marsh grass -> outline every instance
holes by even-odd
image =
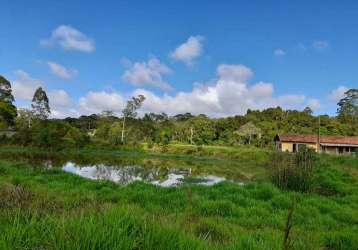
[[[137,165],[146,168],[159,168],[163,169],[178,168],[191,169],[193,175],[202,175],[209,174],[226,177],[232,180],[236,180],[245,182],[250,180],[263,178],[265,171],[264,165],[257,164],[252,160],[248,161],[230,160],[208,156],[184,155],[151,153],[128,151],[115,151],[86,149],[75,151],[60,151],[56,153],[47,152],[34,148],[8,147],[0,147],[0,158],[16,162],[24,161],[37,168],[44,168],[49,162],[54,167],[62,167],[66,162],[70,161],[79,166],[102,164],[113,166],[120,166]]]
[[[120,186],[108,181],[92,181],[55,169],[44,170],[16,161],[0,160],[0,238],[0,249],[281,249],[284,241],[288,214],[294,197],[298,197],[300,202],[296,205],[290,221],[293,225],[288,235],[291,240],[290,249],[323,249],[356,250],[358,243],[358,205],[357,178],[353,175],[356,161],[344,158],[327,158],[323,155],[317,173],[313,179],[314,190],[331,190],[328,196],[325,192],[300,193],[279,189],[269,182],[269,178],[242,186],[227,182],[210,187],[193,185],[187,185],[177,188],[163,188],[139,182],[133,183],[127,186]],[[238,171],[229,164],[224,167],[233,172]]]
[[[314,175],[317,169],[317,157],[314,151],[308,149],[304,149],[294,154],[282,152],[277,152],[274,154],[272,156],[270,167],[270,177],[273,183],[278,187],[282,189],[304,192],[309,192],[312,188]]]

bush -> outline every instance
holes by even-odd
[[[46,120],[48,121],[35,120],[30,128],[24,127],[19,128],[17,132],[14,136],[9,139],[12,144],[16,145],[27,146],[31,145],[36,147],[53,150],[59,150],[65,148],[80,148],[86,146],[90,141],[89,136],[85,133],[66,122],[60,121]]]

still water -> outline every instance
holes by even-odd
[[[234,176],[231,171],[228,175],[223,169],[232,169],[224,166],[222,162],[218,163],[211,161],[206,161],[202,162],[189,160],[190,161],[139,157],[125,155],[119,156],[97,155],[84,154],[78,155],[72,154],[72,155],[44,153],[7,153],[1,152],[0,159],[7,159],[17,161],[25,161],[35,168],[44,169],[60,169],[63,171],[78,175],[82,177],[94,180],[107,180],[112,181],[121,185],[127,185],[136,181],[139,181],[163,187],[174,187],[191,184],[211,186],[224,181],[233,182],[242,185],[248,181],[241,178],[241,172],[237,170],[238,175]]]
[[[169,187],[178,186],[184,184],[214,185],[226,180],[226,178],[213,175],[193,176],[191,169],[180,169],[146,168],[139,166],[109,166],[101,164],[97,165],[79,166],[72,162],[67,162],[62,168],[62,170],[68,172],[93,180],[109,180],[124,185],[126,185],[136,181],[141,181],[164,187]]]

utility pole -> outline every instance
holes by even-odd
[[[193,127],[190,127],[190,144],[193,144]]]
[[[317,144],[317,151],[319,154],[321,150],[320,145],[320,114],[318,117],[318,129]]]
[[[124,139],[125,125],[126,117],[124,114],[123,119],[122,128],[121,137],[121,141],[123,145],[124,143]]]

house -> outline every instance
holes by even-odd
[[[354,152],[358,152],[358,136],[327,136],[307,135],[289,135],[275,135],[275,141],[277,148],[283,151],[292,152],[296,152],[300,150],[300,148],[306,148],[306,147],[314,149],[317,152],[322,152],[332,154],[349,154]]]

